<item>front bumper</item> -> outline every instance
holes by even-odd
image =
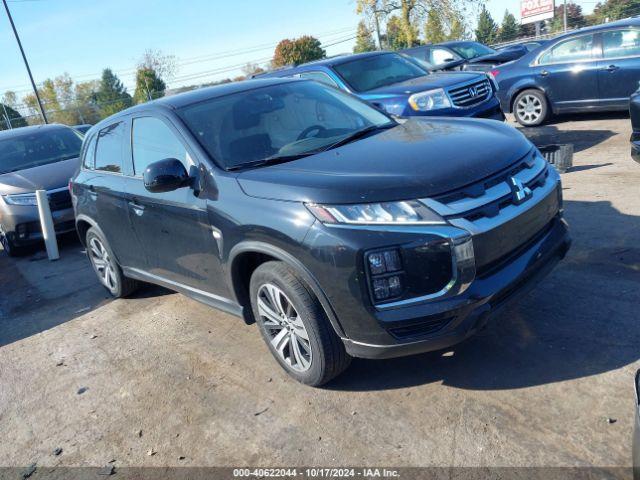
[[[434,116],[457,117],[466,117],[490,119],[504,121],[505,117],[498,99],[495,95],[487,100],[477,105],[471,106],[467,108],[450,108],[429,112],[417,112],[407,107],[403,116],[407,117],[416,116]]]
[[[37,206],[9,206],[5,205],[1,213],[0,222],[0,234],[6,235],[16,246],[25,246],[40,242],[43,239]],[[52,211],[52,217],[56,234],[61,234],[73,231],[75,230],[75,220],[73,207]]]
[[[500,270],[489,275],[475,280],[462,298],[455,297],[446,302],[432,305],[428,304],[407,308],[401,315],[421,317],[423,322],[444,322],[444,326],[434,334],[424,339],[393,344],[374,344],[356,341],[348,338],[342,338],[347,352],[354,357],[382,359],[408,355],[443,349],[459,343],[472,335],[486,325],[491,314],[532,288],[566,255],[571,243],[566,222],[558,216],[545,234]]]

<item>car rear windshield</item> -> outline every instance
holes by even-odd
[[[365,57],[336,65],[333,68],[347,83],[354,91],[363,92],[428,75],[428,71],[422,68],[413,61],[406,58],[398,54],[390,53]]]
[[[395,124],[389,117],[352,96],[314,81],[301,80],[257,88],[207,100],[180,109],[178,113],[192,133],[215,161],[223,168],[230,169],[242,168],[258,162],[285,161],[320,152],[364,129]]]
[[[496,53],[496,51],[482,44],[474,42],[465,42],[460,44],[450,45],[450,48],[461,56],[466,59],[471,59],[486,55],[490,55]]]
[[[82,143],[81,135],[69,128],[61,128],[39,131],[31,131],[27,133],[16,133],[6,138],[0,139],[0,174],[36,167],[78,157]]]

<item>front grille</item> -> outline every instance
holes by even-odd
[[[72,206],[71,196],[69,190],[65,188],[57,191],[49,192],[48,197],[49,202],[51,211],[56,211],[71,208]]]
[[[484,101],[489,98],[492,92],[492,88],[489,80],[485,79],[480,81],[460,87],[453,88],[448,90],[449,96],[454,106],[461,108],[471,107]]]
[[[466,230],[472,233],[477,276],[486,275],[489,270],[494,271],[498,265],[544,231],[561,207],[556,183],[550,180],[553,171],[544,158],[534,150],[527,155],[503,170],[474,184],[468,185],[443,195],[426,200],[427,204],[453,225]]]

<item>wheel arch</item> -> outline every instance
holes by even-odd
[[[108,238],[98,224],[94,219],[84,214],[81,214],[76,217],[76,229],[80,240],[83,246],[86,248],[86,235],[87,231],[91,228],[95,228],[106,241],[108,241]],[[115,256],[117,262],[119,262],[118,256],[116,252],[113,252],[114,258]]]
[[[509,113],[513,113],[514,109],[514,105],[517,98],[521,93],[527,90],[536,90],[543,94],[547,102],[548,107],[553,111],[553,106],[550,100],[548,93],[544,88],[534,84],[524,84],[514,89],[510,96],[509,109]]]
[[[294,256],[288,252],[274,245],[259,241],[247,241],[234,246],[229,253],[228,262],[228,282],[235,297],[236,302],[243,307],[243,316],[246,323],[255,323],[251,307],[249,295],[249,284],[251,275],[259,265],[272,260],[283,262],[293,269],[296,274],[309,286],[319,301],[336,334],[341,337],[345,337],[344,331],[329,301],[319,283],[308,269]]]

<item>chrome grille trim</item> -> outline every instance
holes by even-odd
[[[499,176],[500,181],[494,184],[494,179],[490,178],[482,182],[493,184],[488,188],[483,190],[482,185],[479,189],[483,194],[455,200],[448,203],[429,198],[419,200],[443,217],[451,225],[466,230],[474,235],[493,229],[511,220],[523,212],[534,206],[556,189],[559,181],[559,175],[537,151],[533,151],[507,171]],[[530,188],[532,193],[529,199],[518,205],[512,201],[512,191],[507,182],[510,177],[520,180],[522,184]],[[469,219],[464,216],[493,205],[497,207],[494,215],[477,215],[477,218]],[[513,175],[509,175],[513,170],[518,171]],[[517,168],[524,164],[526,168]]]
[[[454,107],[459,108],[468,108],[479,104],[487,100],[491,95],[493,90],[490,82],[487,78],[482,80],[472,82],[462,86],[458,86],[448,89],[447,93]],[[476,95],[471,94],[470,89],[476,89]]]

